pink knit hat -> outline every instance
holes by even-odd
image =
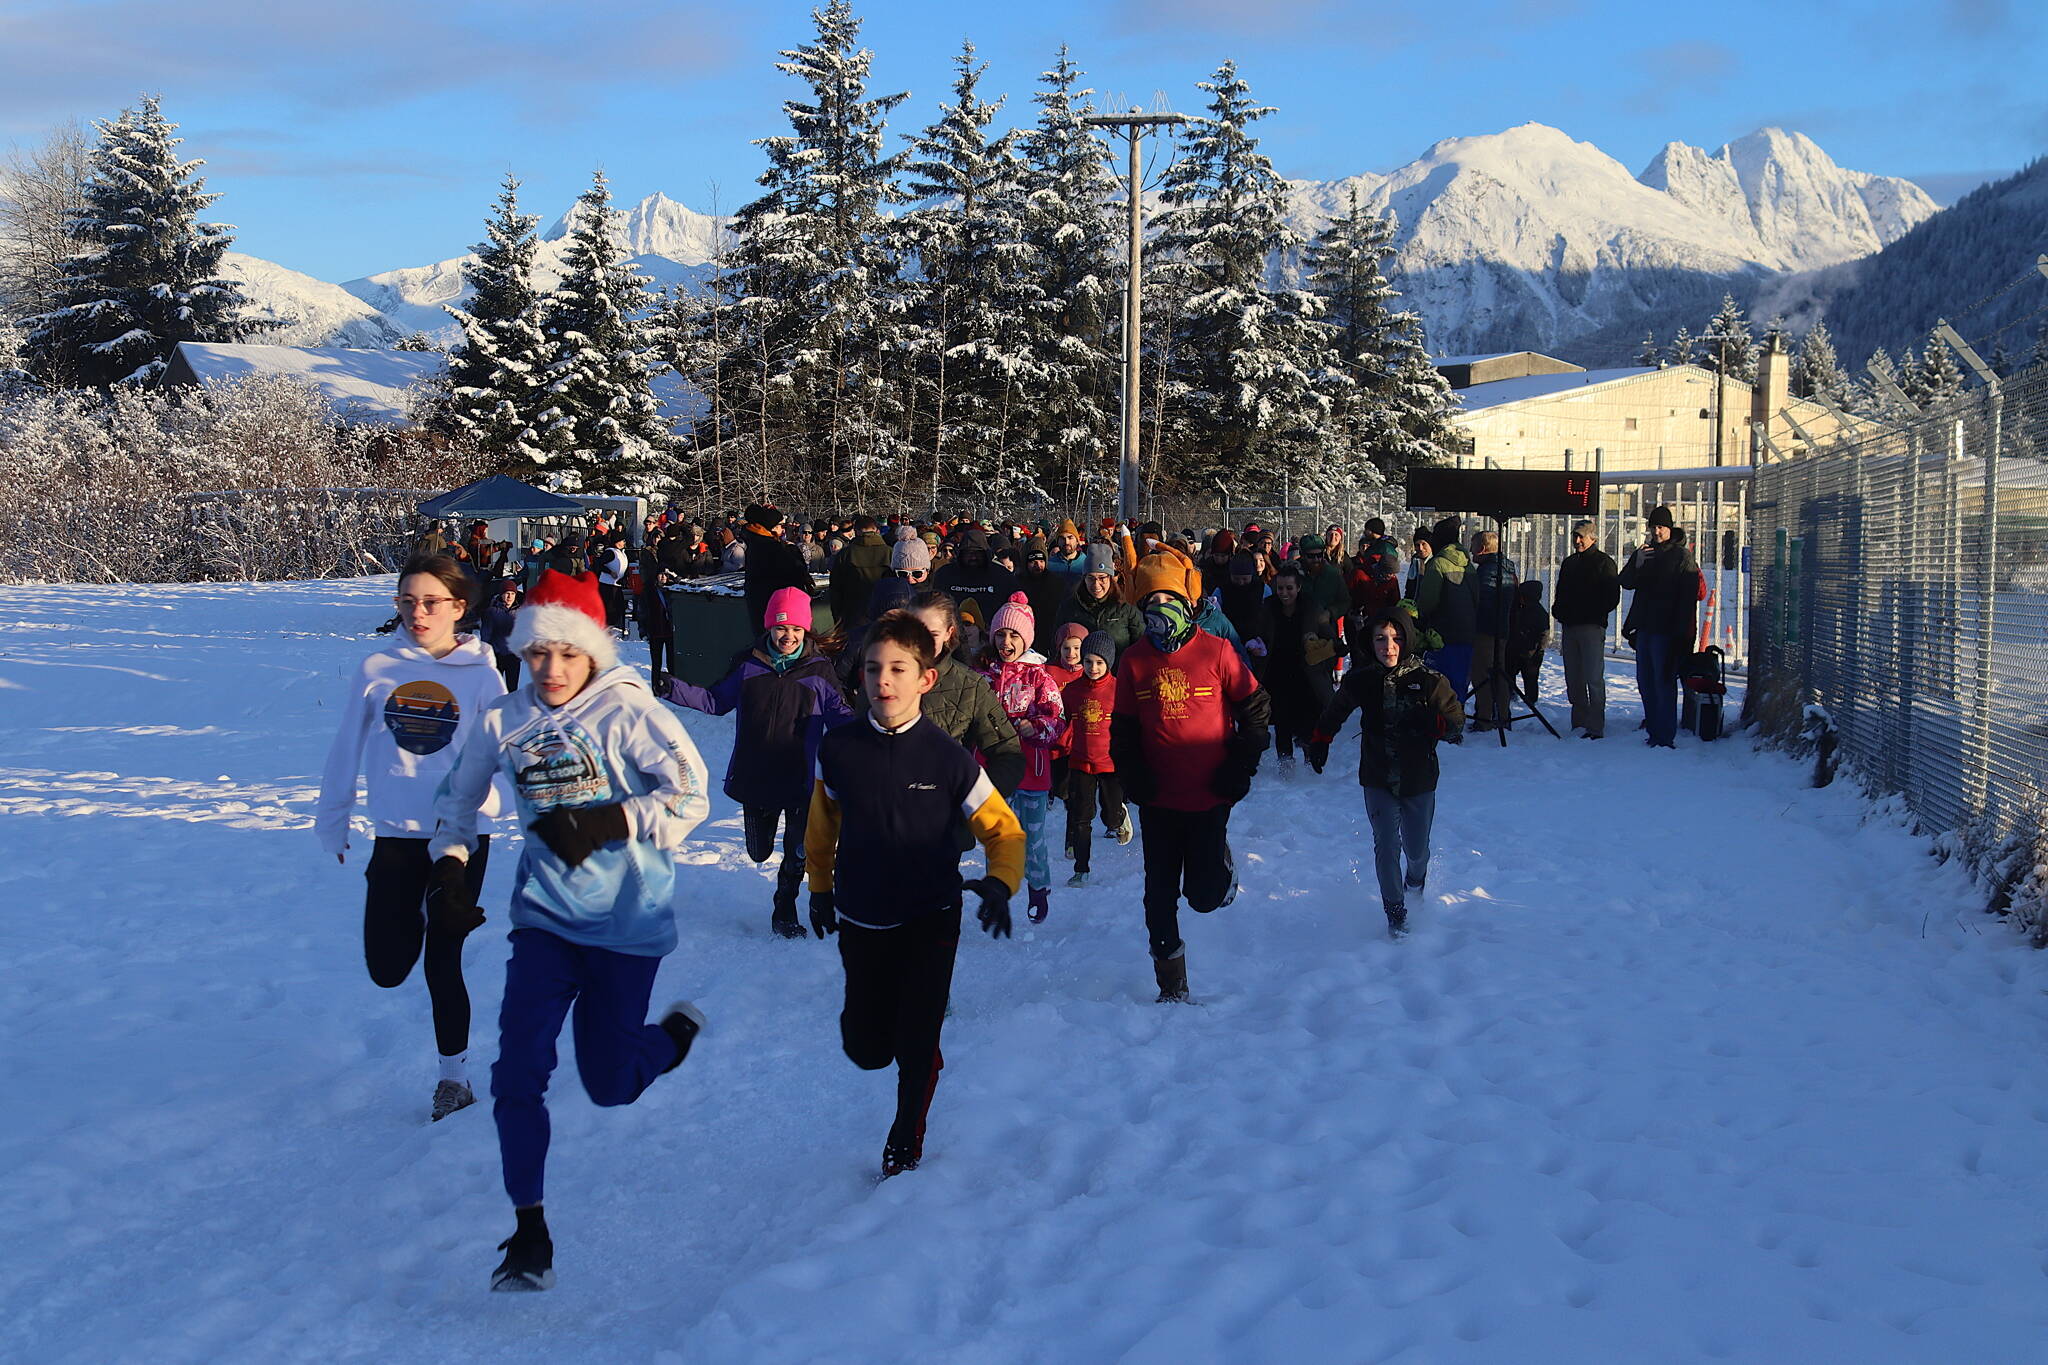
[[[991,639],[999,631],[1009,629],[1018,632],[1024,639],[1028,646],[1035,637],[1035,617],[1027,596],[1021,592],[1011,593],[1009,600],[996,611],[991,619],[989,632]]]
[[[781,624],[794,624],[809,632],[813,626],[813,603],[809,594],[799,588],[792,586],[777,590],[769,597],[764,614],[764,629]]]

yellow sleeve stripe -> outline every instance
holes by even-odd
[[[1023,889],[1026,845],[1024,831],[1015,813],[1001,795],[991,787],[986,798],[968,817],[974,834],[984,850],[988,875],[998,878],[1015,894]]]
[[[805,838],[807,884],[813,892],[832,891],[841,823],[840,806],[821,778],[815,781]]]

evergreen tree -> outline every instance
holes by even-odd
[[[1929,334],[1916,371],[1920,392],[1916,400],[1924,407],[1955,397],[1963,391],[1966,381],[1960,362],[1955,352],[1938,334]]]
[[[1233,62],[1224,62],[1211,79],[1197,85],[1211,96],[1207,115],[1192,119],[1184,150],[1163,179],[1159,245],[1177,318],[1165,389],[1159,396],[1170,450],[1155,451],[1155,460],[1171,455],[1180,474],[1203,487],[1222,469],[1239,479],[1277,486],[1283,474],[1307,474],[1312,468],[1344,477],[1358,469],[1330,471],[1316,462],[1321,420],[1329,408],[1323,377],[1331,362],[1325,330],[1316,325],[1322,302],[1306,291],[1268,287],[1267,262],[1299,249],[1299,236],[1285,223],[1285,185],[1258,147],[1250,126],[1274,110],[1254,103]]]
[[[969,42],[957,58],[952,102],[942,107],[939,121],[911,140],[910,193],[927,203],[906,217],[901,236],[920,263],[918,278],[909,288],[911,326],[902,331],[918,363],[919,390],[929,396],[923,442],[931,456],[930,492],[936,503],[944,471],[959,485],[1004,506],[1043,496],[1034,462],[1012,458],[1040,373],[1028,342],[1034,314],[1042,304],[1022,223],[1022,167],[1015,150],[1015,133],[990,141],[986,133],[1001,105],[979,100],[976,86],[983,71]]]
[[[882,486],[901,472],[900,397],[883,363],[885,349],[895,341],[889,316],[900,271],[882,210],[904,201],[894,181],[904,157],[883,157],[887,116],[907,95],[867,97],[873,53],[857,45],[860,25],[847,0],[834,0],[814,13],[815,41],[784,52],[777,69],[804,82],[811,98],[784,102],[792,133],[757,141],[770,162],[759,181],[765,192],[736,215],[732,268],[722,279],[734,348],[722,370],[732,431],[757,444],[764,471],[776,463],[793,475],[799,460],[820,492],[842,499]]]
[[[545,299],[540,322],[549,362],[542,379],[546,405],[539,416],[545,453],[538,463],[552,485],[561,491],[603,494],[648,492],[658,477],[657,461],[672,440],[651,389],[652,355],[643,315],[651,302],[643,279],[632,266],[615,230],[607,181],[601,170],[573,208],[560,285]]]
[[[1701,340],[1699,364],[1710,370],[1722,370],[1731,377],[1747,383],[1754,383],[1756,368],[1756,343],[1751,337],[1749,324],[1743,310],[1731,295],[1724,295],[1723,302]]]
[[[1908,400],[1918,409],[1924,409],[1930,400],[1931,394],[1925,382],[1920,359],[1912,348],[1908,347],[1902,354],[1895,382],[1904,392]]]
[[[1681,326],[1673,338],[1667,362],[1674,366],[1697,364],[1698,343],[1692,336],[1688,328]]]
[[[1831,336],[1824,321],[1817,320],[1799,344],[1789,374],[1790,391],[1794,397],[1816,399],[1840,406],[1846,405],[1851,395],[1851,385],[1847,375],[1840,366]]]
[[[1660,368],[1665,363],[1653,331],[1648,331],[1645,336],[1635,359],[1636,365],[1648,368]]]
[[[1413,465],[1439,462],[1450,434],[1449,419],[1456,406],[1448,385],[1427,358],[1420,317],[1412,311],[1394,311],[1389,305],[1399,297],[1384,275],[1384,261],[1392,254],[1397,225],[1391,217],[1382,219],[1362,206],[1354,190],[1346,213],[1334,219],[1311,243],[1303,259],[1308,287],[1323,301],[1322,320],[1333,355],[1324,375],[1333,414],[1332,428],[1344,449],[1370,460],[1380,474],[1392,477]]]
[[[1064,503],[1073,507],[1112,488],[1119,413],[1117,339],[1120,297],[1107,205],[1117,188],[1102,143],[1079,121],[1091,111],[1090,90],[1079,88],[1082,75],[1063,46],[1034,99],[1041,113],[1023,139],[1023,229],[1042,306],[1032,311],[1027,341],[1036,378],[1029,420],[1035,427],[1034,441],[1050,468],[1057,466]]]
[[[472,292],[467,308],[444,307],[463,329],[463,339],[451,353],[448,378],[451,399],[444,424],[473,438],[480,449],[498,458],[506,472],[525,478],[538,473],[548,457],[541,415],[552,404],[543,384],[549,367],[549,347],[541,323],[541,302],[532,283],[537,217],[519,212],[517,202],[518,179],[506,175],[483,241],[473,248],[474,259],[463,263],[462,275]]]
[[[148,384],[158,378],[178,341],[236,342],[275,325],[245,318],[239,284],[220,276],[220,261],[232,240],[232,227],[197,220],[220,196],[205,191],[200,160],[180,160],[175,150],[181,143],[155,96],[149,96],[113,121],[100,121],[83,196],[65,229],[76,251],[62,263],[56,308],[30,319],[24,354],[29,368],[46,382],[66,386],[103,388]]]

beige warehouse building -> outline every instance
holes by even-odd
[[[1825,443],[1839,430],[1840,420],[1824,405],[1789,395],[1790,357],[1774,346],[1761,351],[1754,385],[1693,365],[1590,370],[1534,352],[1452,357],[1433,362],[1454,389],[1462,409],[1452,423],[1469,445],[1459,462],[1468,466],[1513,469],[1591,469],[1597,459],[1608,470],[1699,469],[1716,465],[1751,465],[1759,430],[1787,457],[1803,452],[1808,438]]]

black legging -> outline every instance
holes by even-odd
[[[364,955],[371,979],[380,987],[395,988],[405,981],[424,950],[424,975],[429,993],[438,1050],[446,1057],[467,1051],[470,1027],[470,1002],[462,972],[461,951],[465,934],[444,934],[429,927],[424,905],[431,865],[427,839],[377,837],[366,873],[367,887],[364,918]],[[480,894],[488,860],[489,836],[482,836],[468,862],[468,884],[473,895]]]

